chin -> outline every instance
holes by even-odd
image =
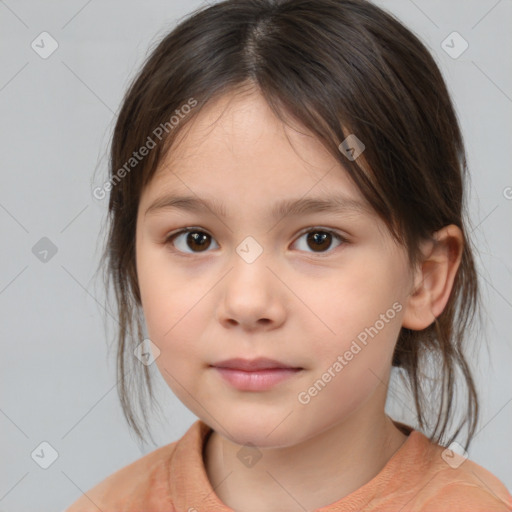
[[[265,417],[255,418],[255,415],[250,415],[243,417],[238,413],[235,418],[231,423],[227,423],[229,416],[224,416],[229,433],[219,429],[218,433],[233,443],[244,446],[248,444],[263,448],[277,448],[289,446],[296,444],[296,441],[291,434],[293,433],[297,434],[296,429],[287,421],[282,421],[285,416],[281,415],[278,420],[273,417]]]

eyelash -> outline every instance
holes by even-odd
[[[185,252],[175,249],[172,242],[180,235],[188,233],[199,233],[209,235],[214,241],[214,237],[204,230],[199,228],[189,227],[190,228],[183,229],[177,232],[172,233],[166,237],[164,243],[172,252],[184,257],[187,257],[209,252],[208,250],[197,252]],[[327,228],[317,227],[312,227],[300,233],[296,240],[309,233],[316,232],[326,233],[333,236],[335,238],[340,242],[339,247],[345,244],[349,243],[347,239],[337,232]],[[336,248],[323,252],[303,251],[320,257],[328,257]]]

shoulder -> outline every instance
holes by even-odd
[[[115,472],[86,492],[64,512],[96,512],[100,509],[105,512],[136,510],[140,506],[146,506],[153,502],[156,506],[160,504],[168,509],[171,504],[168,489],[168,463],[175,451],[178,440],[157,449]]]
[[[434,456],[428,458],[428,462],[419,481],[416,494],[411,500],[412,510],[445,512],[461,511],[488,512],[492,511],[501,512],[512,511],[512,497],[503,483],[493,474],[475,462],[456,454],[452,451],[439,445],[432,445],[430,454]]]
[[[429,483],[431,490],[427,489],[418,496],[418,500],[422,502],[422,510],[428,511],[433,510],[451,512],[455,510],[479,512],[512,512],[512,497],[502,482],[491,473],[472,461],[466,460],[463,468],[453,469],[446,469],[435,474]]]

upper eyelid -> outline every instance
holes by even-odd
[[[340,237],[345,240],[346,236],[342,234],[335,228],[331,228],[323,226],[312,226],[307,228],[302,229],[296,236],[300,236],[308,232],[315,230],[328,232]],[[199,227],[192,226],[190,227],[182,228],[165,235],[166,240],[172,237],[185,233],[192,232],[196,231],[205,233],[215,238],[207,229]]]

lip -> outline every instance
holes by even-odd
[[[252,371],[272,369],[298,369],[294,367],[276,360],[260,357],[252,360],[240,358],[234,358],[215,363],[212,366],[219,368],[226,368],[247,371]]]
[[[265,358],[261,358],[252,360],[247,360],[238,358],[224,361],[211,365],[220,375],[224,380],[236,388],[243,391],[265,391],[301,372],[303,368],[293,367],[281,362]]]

